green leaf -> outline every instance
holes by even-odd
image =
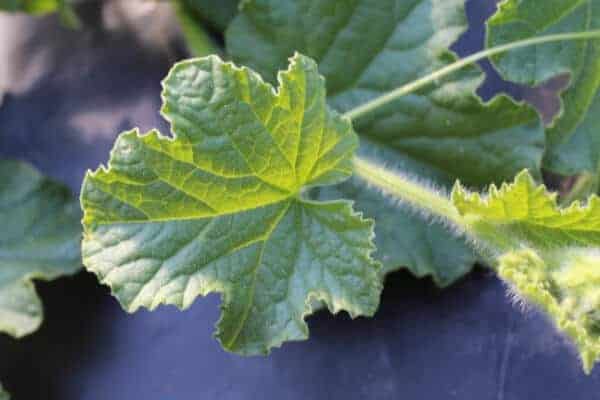
[[[40,16],[46,15],[51,13],[58,12],[60,19],[65,26],[75,29],[80,28],[81,23],[72,6],[72,1],[68,0],[0,0],[0,11],[17,12],[25,12],[33,15]]]
[[[5,391],[4,390],[1,384],[0,385],[0,400],[10,400],[10,395]]]
[[[178,21],[189,52],[195,57],[200,57],[210,55],[218,52],[218,49],[213,40],[206,31],[199,20],[195,18],[191,9],[185,0],[174,0],[173,4]]]
[[[81,265],[79,249],[81,234],[79,206],[65,188],[43,177],[35,170],[26,164],[14,161],[0,160],[0,218],[3,228],[0,232],[0,332],[5,332],[18,338],[35,331],[41,323],[43,311],[41,303],[35,291],[32,279],[50,280],[77,271]]]
[[[200,20],[204,20],[210,26],[220,31],[224,31],[227,26],[237,13],[239,0],[183,0],[188,6],[192,10],[199,16]]]
[[[475,238],[483,253],[496,260],[500,276],[512,285],[517,294],[539,306],[550,316],[557,326],[571,338],[579,349],[586,372],[590,371],[593,365],[600,357],[600,198],[592,195],[585,206],[577,202],[566,208],[560,208],[556,202],[556,193],[549,194],[544,186],[537,186],[529,174],[525,171],[517,176],[513,184],[503,184],[500,189],[492,185],[487,196],[469,192],[457,184],[452,192],[452,201],[465,222],[466,231]]]
[[[544,162],[544,167],[557,173],[565,175],[571,175],[585,171],[597,174],[600,168],[597,155],[600,151],[600,143],[591,132],[600,122],[597,111],[600,95],[600,39],[574,42],[561,42],[541,45],[505,53],[494,58],[495,64],[503,75],[510,80],[531,85],[537,85],[560,74],[568,74],[570,78],[570,87],[562,94],[563,110],[551,127],[547,128],[548,142],[548,149]],[[600,29],[600,2],[592,0],[554,0],[541,2],[534,0],[506,0],[501,4],[497,13],[488,23],[488,46],[504,44],[514,40],[526,39],[546,34],[565,32],[577,32]]]
[[[377,248],[374,256],[383,261],[384,273],[395,271],[400,266],[410,266],[412,273],[418,277],[430,276],[438,286],[445,287],[453,283],[471,270],[476,260],[476,256],[463,238],[450,235],[446,226],[440,223],[424,223],[422,217],[404,207],[400,208],[393,199],[382,199],[381,192],[374,190],[366,190],[361,180],[351,180],[343,184],[319,189],[318,197],[323,199],[338,198],[352,198],[364,209],[369,211],[369,216],[377,222],[375,227]],[[387,147],[380,145],[363,138],[358,155],[374,159],[395,162],[394,166],[401,171],[409,171],[440,187],[449,187],[452,182],[448,175],[395,152]],[[398,230],[403,230],[400,237]]]
[[[550,170],[566,176],[570,176],[585,173],[591,175],[594,187],[598,188],[600,184],[600,137],[598,129],[600,125],[600,90],[599,90],[576,129],[569,135],[565,135],[565,140],[558,142],[552,142],[547,151],[544,162],[544,166]]]
[[[376,97],[454,62],[457,58],[448,50],[467,27],[463,0],[409,0],[401,2],[389,0],[354,0],[343,4],[335,0],[250,0],[242,3],[240,13],[227,30],[227,48],[235,59],[256,69],[271,80],[293,51],[300,51],[316,59],[327,83],[329,104],[338,111],[345,112]],[[362,138],[362,146],[376,146],[380,163],[400,167],[406,172],[420,177],[445,176],[437,181],[444,188],[457,177],[470,185],[479,186],[511,179],[522,169],[539,170],[545,141],[543,129],[534,110],[500,96],[486,105],[474,94],[484,77],[478,67],[471,67],[431,87],[406,96],[353,123]],[[419,220],[409,209],[392,207],[382,196],[368,188],[356,188],[361,182],[344,183],[339,189],[344,194],[355,194],[356,205],[368,216],[377,218],[376,243],[386,271],[407,265],[418,277],[427,271],[437,283],[450,283],[472,267],[474,257],[463,241],[457,240],[441,223]],[[416,233],[424,238],[418,245],[399,250],[398,243],[412,243]],[[370,154],[370,147],[362,151]]]
[[[593,29],[597,22],[598,15],[595,9],[598,5],[592,0],[547,0],[542,3],[535,0],[504,0],[499,4],[497,13],[488,20],[488,46],[492,47],[516,41],[549,34],[586,31]],[[560,74],[576,72],[580,71],[586,62],[586,51],[592,48],[593,42],[578,41],[574,42],[553,42],[509,51],[493,57],[494,62],[502,74],[512,81],[530,85],[537,85]]]
[[[15,12],[20,11],[25,12],[36,15],[41,15],[57,11],[59,4],[62,0],[0,0],[0,10]]]
[[[332,313],[344,309],[353,316],[374,314],[381,290],[380,265],[371,259],[373,223],[356,214],[348,201],[315,202],[304,198],[303,192],[310,187],[335,184],[352,175],[351,159],[359,142],[348,121],[326,107],[324,82],[312,59],[296,54],[287,71],[280,73],[277,92],[250,69],[238,68],[213,56],[176,64],[163,83],[163,115],[171,122],[174,138],[163,137],[156,130],[140,136],[136,130],[121,134],[114,147],[108,167],[86,175],[82,190],[85,232],[83,246],[84,264],[109,286],[126,310],[132,312],[142,306],[153,309],[160,304],[172,304],[185,309],[198,297],[215,291],[223,294],[222,316],[218,324],[217,337],[225,349],[243,354],[263,354],[285,341],[306,339],[309,331],[303,318],[312,312],[312,301],[324,301]]]

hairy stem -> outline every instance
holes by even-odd
[[[394,172],[367,159],[355,155],[353,161],[354,171],[356,175],[371,185],[400,201],[408,203],[416,208],[442,218],[454,224],[461,229],[466,228],[465,222],[453,205],[448,197],[426,186]],[[459,60],[426,76],[391,91],[345,113],[344,116],[351,120],[355,120],[403,96],[420,89],[433,82],[465,67],[486,58],[511,50],[551,42],[600,38],[600,30],[566,33],[549,35],[518,41],[488,49]]]
[[[460,228],[464,228],[464,221],[450,200],[447,196],[427,186],[414,181],[407,177],[393,172],[365,158],[355,157],[353,160],[353,167],[355,175],[389,195],[403,202],[408,203],[418,209],[444,219]]]
[[[518,41],[484,50],[462,59],[455,62],[428,75],[397,88],[389,92],[350,110],[343,115],[350,119],[355,120],[405,95],[409,94],[426,86],[431,83],[463,68],[486,58],[515,49],[552,42],[579,40],[583,40],[595,38],[600,38],[600,30],[593,30],[582,32],[566,33],[549,35]]]

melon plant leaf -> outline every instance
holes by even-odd
[[[42,320],[43,312],[41,303],[35,291],[32,279],[50,280],[76,271],[81,267],[80,250],[81,231],[79,206],[66,188],[43,177],[29,165],[17,161],[0,160],[0,222],[3,227],[0,231],[0,331],[15,337],[21,337],[36,330]]]
[[[219,49],[210,36],[203,25],[194,15],[190,7],[185,0],[174,0],[173,5],[183,38],[184,38],[187,48],[190,54],[195,57],[200,57],[218,53]]]
[[[353,198],[361,207],[369,212],[369,216],[375,220],[377,251],[373,254],[383,262],[384,272],[392,272],[400,266],[410,266],[413,274],[418,277],[430,276],[438,286],[445,287],[453,283],[471,270],[476,260],[476,256],[462,237],[449,234],[448,229],[440,223],[424,223],[420,215],[404,210],[399,210],[399,205],[392,199],[383,200],[379,190],[365,190],[364,184],[359,179],[353,179],[339,185],[320,188],[317,196],[322,199],[337,198]],[[452,180],[444,173],[396,152],[389,148],[373,142],[366,138],[362,138],[358,154],[361,156],[379,160],[390,160],[398,170],[411,172],[439,187],[450,187]],[[398,236],[398,230],[402,230],[402,235]]]
[[[600,167],[598,156],[600,152],[600,142],[594,128],[600,123],[598,111],[600,107],[600,39],[582,41],[546,44],[505,53],[494,58],[495,64],[506,79],[530,85],[538,85],[549,79],[562,74],[568,74],[570,78],[570,86],[562,95],[563,111],[547,130],[548,140],[548,149],[544,162],[544,167],[557,173],[565,175],[573,175],[583,171],[592,172],[597,177]],[[506,0],[500,4],[498,12],[488,22],[488,45],[492,46],[552,33],[576,32],[600,29],[600,2],[593,0],[554,0],[541,2],[534,0]]]
[[[499,189],[492,185],[487,196],[472,193],[457,184],[452,194],[452,201],[465,223],[467,231],[475,237],[483,252],[497,261],[498,274],[510,284],[518,295],[535,304],[550,315],[556,326],[571,338],[579,350],[586,372],[590,371],[593,365],[600,357],[600,197],[592,196],[584,206],[577,201],[567,208],[561,208],[557,205],[555,193],[549,194],[544,186],[537,186],[529,174],[525,171],[517,176],[513,184],[503,184]]]
[[[62,0],[0,0],[0,10],[5,11],[18,12],[25,12],[36,15],[41,15],[57,11],[59,4]]]
[[[171,123],[173,139],[153,131],[141,136],[136,130],[122,134],[115,144],[108,166],[87,175],[82,188],[84,227],[83,256],[86,267],[97,274],[112,290],[126,310],[132,312],[142,306],[152,309],[163,303],[186,308],[198,297],[215,291],[223,294],[222,314],[216,335],[225,349],[242,354],[264,354],[285,341],[305,339],[309,333],[304,319],[316,301],[323,301],[333,313],[346,309],[351,316],[372,315],[377,308],[381,289],[380,265],[371,258],[373,223],[353,211],[349,201],[315,202],[302,195],[307,188],[341,182],[352,174],[351,159],[359,142],[348,121],[326,107],[324,81],[312,59],[296,54],[287,71],[280,73],[277,92],[250,69],[237,67],[214,56],[177,63],[163,83],[163,114]]]
[[[269,79],[274,81],[276,72],[294,51],[301,51],[317,60],[320,72],[326,77],[329,104],[338,111],[344,112],[451,63],[457,59],[448,49],[467,28],[463,0],[412,0],[400,2],[389,0],[355,0],[343,3],[333,0],[251,0],[242,3],[240,12],[228,29],[226,37],[227,49],[235,59],[256,69]],[[403,97],[353,123],[360,136],[364,153],[371,153],[374,147],[381,163],[420,177],[441,176],[435,181],[443,188],[457,178],[472,186],[480,186],[513,178],[523,167],[538,173],[545,142],[543,128],[534,110],[502,96],[485,105],[475,93],[485,76],[477,67],[471,67],[430,87]],[[378,193],[353,181],[339,186],[340,193],[355,194],[356,207],[377,220],[376,241],[379,256],[388,271],[406,265],[419,277],[427,270],[440,285],[450,283],[472,267],[474,256],[464,241],[454,238],[441,223],[422,220],[406,208],[395,207]],[[414,243],[415,233],[424,239],[409,248],[399,250],[398,243]],[[327,196],[331,188],[320,192]]]
[[[10,396],[3,388],[1,384],[0,385],[0,400],[10,400]]]
[[[81,23],[72,6],[73,0],[0,0],[0,11],[17,12],[25,12],[37,16],[41,16],[56,12],[58,12],[61,21],[67,26],[73,28],[79,28]]]
[[[188,9],[199,17],[198,24],[202,21],[206,22],[211,27],[220,31],[224,31],[227,26],[235,16],[237,12],[239,0],[180,0],[186,4]]]

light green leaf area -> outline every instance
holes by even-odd
[[[525,171],[517,176],[513,184],[503,184],[501,188],[492,185],[487,196],[469,192],[459,185],[455,186],[451,199],[465,222],[466,228],[482,245],[482,252],[497,260],[498,274],[510,284],[518,295],[537,305],[550,316],[558,328],[571,338],[579,350],[586,372],[590,371],[593,365],[600,357],[600,197],[592,196],[584,206],[577,201],[567,208],[561,208],[557,205],[555,193],[548,193],[544,186],[537,186],[529,174]]]
[[[320,72],[326,77],[329,104],[338,111],[345,112],[394,89],[456,61],[449,48],[467,28],[463,0],[409,0],[400,2],[389,0],[356,0],[341,2],[334,0],[250,0],[242,3],[240,13],[231,24],[226,35],[227,48],[235,59],[254,68],[273,81],[277,71],[294,51],[300,51],[318,60]],[[545,143],[544,131],[534,110],[499,96],[487,105],[474,93],[485,77],[477,67],[470,67],[425,89],[405,96],[353,122],[361,138],[362,153],[377,153],[376,160],[385,165],[401,168],[403,172],[424,178],[444,177],[433,180],[445,188],[457,178],[472,186],[480,186],[513,178],[523,167],[538,173]],[[376,242],[379,256],[388,272],[405,265],[418,276],[429,273],[440,285],[450,283],[472,267],[474,256],[464,241],[456,239],[441,223],[425,221],[403,206],[394,206],[378,193],[353,181],[341,185],[338,190],[356,201],[356,207],[376,219]],[[415,237],[421,237],[414,246],[400,247],[400,243],[415,243]]]
[[[0,0],[0,11],[17,12],[25,12],[37,16],[41,16],[52,13],[58,12],[61,22],[66,26],[77,30],[82,25],[73,8],[73,1],[69,0]]]
[[[570,74],[570,87],[562,94],[563,110],[551,127],[547,128],[548,142],[548,150],[544,162],[544,167],[559,174],[570,175],[585,171],[597,174],[600,168],[597,157],[600,148],[600,144],[591,133],[592,128],[600,123],[597,111],[600,93],[600,40],[583,40],[546,44],[510,51],[494,58],[495,64],[503,75],[510,80],[531,85],[538,85],[551,78],[561,74]],[[501,4],[497,13],[488,22],[488,45],[492,46],[552,33],[579,32],[600,29],[600,2],[596,0],[552,0],[541,2],[534,0],[506,0]]]
[[[41,15],[54,12],[58,10],[59,4],[63,1],[59,0],[0,0],[0,10],[16,12],[16,11],[20,11],[30,13],[36,15]]]
[[[3,227],[0,231],[0,331],[15,337],[21,337],[36,330],[42,321],[43,313],[41,302],[36,294],[32,279],[50,280],[77,271],[81,265],[80,250],[81,231],[79,206],[67,189],[43,177],[35,170],[26,164],[14,161],[0,160],[0,223]]]
[[[175,138],[163,137],[156,130],[141,136],[134,130],[121,135],[114,146],[108,166],[87,175],[82,190],[85,232],[83,246],[84,264],[110,287],[125,309],[132,312],[142,306],[152,309],[163,303],[186,308],[198,297],[213,292],[223,293],[222,314],[216,335],[225,349],[242,354],[263,354],[289,340],[304,340],[309,333],[304,319],[316,301],[323,301],[333,313],[346,309],[351,316],[372,315],[377,308],[381,289],[380,265],[371,259],[373,223],[353,211],[349,201],[315,202],[302,196],[308,187],[336,184],[352,175],[351,159],[359,142],[348,121],[326,108],[324,80],[318,73],[316,64],[307,57],[295,54],[287,71],[280,73],[277,92],[250,69],[236,67],[213,56],[176,64],[163,83],[163,115],[170,121]]]

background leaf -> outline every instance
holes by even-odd
[[[324,82],[312,60],[296,54],[287,71],[280,73],[277,92],[254,72],[211,57],[176,64],[163,83],[163,114],[171,123],[175,139],[164,137],[154,131],[140,137],[136,130],[122,134],[115,144],[108,167],[87,175],[82,188],[85,233],[83,245],[84,264],[108,285],[128,312],[143,306],[152,309],[163,303],[186,308],[199,296],[214,292],[223,293],[222,315],[216,335],[225,349],[243,354],[264,354],[285,341],[305,339],[309,333],[304,318],[312,312],[311,301],[323,301],[334,314],[343,308],[353,316],[374,314],[381,290],[380,265],[371,259],[373,223],[360,217],[347,201],[317,202],[304,199],[302,194],[308,187],[334,184],[351,176],[351,160],[358,143],[349,123],[326,107]]]
[[[61,21],[64,25],[77,30],[81,25],[80,21],[73,8],[73,4],[74,0],[0,0],[0,11],[19,12],[25,12],[33,15],[40,16],[56,12],[58,12]]]
[[[75,273],[81,265],[79,248],[81,237],[80,217],[79,206],[65,188],[43,177],[35,170],[26,164],[14,161],[0,160],[0,222],[3,227],[0,231],[0,332],[5,332],[16,337],[21,337],[34,331],[41,324],[43,312],[41,303],[35,291],[32,279],[51,280],[63,275]]]
[[[10,396],[9,395],[6,391],[4,391],[2,386],[0,383],[0,400],[10,400]]]
[[[544,163],[544,167],[554,172],[565,175],[572,175],[585,171],[593,173],[597,182],[600,169],[597,153],[600,153],[600,143],[593,129],[599,124],[597,110],[600,106],[600,40],[562,42],[542,45],[509,52],[495,57],[493,61],[505,78],[517,82],[532,85],[538,85],[560,74],[568,74],[570,78],[570,86],[562,95],[563,109],[553,125],[547,128],[548,148]],[[513,41],[553,33],[586,31],[600,29],[600,2],[593,0],[554,0],[541,2],[533,0],[506,0],[500,5],[499,12],[488,22],[489,46],[504,44]]]
[[[449,48],[467,28],[463,0],[413,0],[400,2],[388,0],[355,0],[348,2],[329,0],[255,0],[242,3],[241,11],[227,31],[227,48],[235,59],[256,69],[271,80],[293,51],[300,51],[316,59],[327,82],[329,105],[342,112],[349,110],[395,88],[419,78],[456,60]],[[479,186],[510,179],[524,167],[538,173],[545,141],[543,130],[535,111],[501,96],[484,105],[475,93],[483,79],[483,73],[474,66],[431,87],[404,97],[353,123],[361,137],[363,152],[378,154],[381,163],[424,178],[437,177],[434,181],[445,189],[447,184],[457,178],[470,185]],[[471,268],[474,257],[463,241],[454,237],[442,224],[421,219],[409,210],[393,206],[380,195],[354,183],[343,183],[339,191],[345,195],[355,193],[358,208],[379,221],[376,225],[376,241],[380,257],[388,271],[407,265],[418,277],[428,272],[441,285],[449,284]],[[414,243],[416,234],[423,239],[410,248],[400,249],[398,243]]]
[[[228,25],[237,13],[239,0],[182,0],[190,9],[194,11],[199,18],[199,22],[202,21],[206,23],[214,29],[223,32]]]
[[[204,27],[201,21],[195,18],[193,11],[186,0],[174,0],[173,5],[177,19],[187,47],[191,55],[195,57],[200,57],[219,53],[219,49]]]
[[[10,11],[14,12],[17,11],[21,11],[37,15],[41,15],[54,12],[58,9],[61,0],[0,0],[0,10]]]

